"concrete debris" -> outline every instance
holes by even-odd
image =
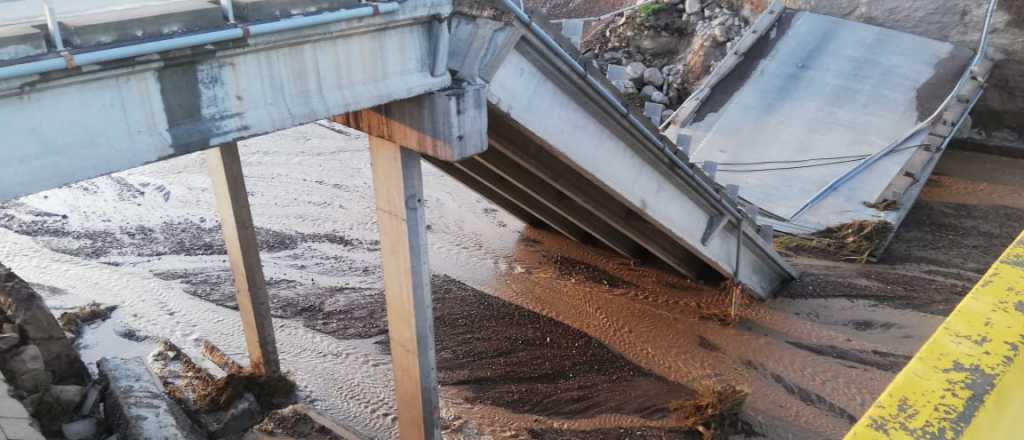
[[[685,12],[688,14],[699,14],[703,12],[701,0],[685,0]]]
[[[95,438],[95,437],[99,431],[97,418],[90,417],[73,422],[65,423],[62,427],[62,433],[67,440],[87,440]]]
[[[664,76],[659,68],[654,67],[650,67],[645,70],[643,75],[643,79],[645,83],[655,87],[661,87],[664,83]]]
[[[633,62],[626,66],[626,71],[627,79],[636,83],[642,80],[646,71],[646,67],[642,63],[638,62]]]
[[[704,4],[700,0],[680,1],[663,1],[671,6],[649,8],[644,12],[633,10],[614,23],[606,23],[603,30],[592,34],[584,44],[584,48],[598,53],[596,60],[598,66],[606,70],[611,65],[625,65],[627,82],[633,82],[634,88],[622,81],[613,81],[617,88],[639,109],[645,101],[664,105],[673,111],[689,96],[690,91],[708,75],[715,64],[727,55],[729,49],[742,35],[750,20],[713,0]]]
[[[264,414],[255,396],[250,393],[245,393],[242,397],[234,401],[227,410],[203,414],[199,416],[201,423],[214,438],[220,438],[237,434],[243,433],[263,420]]]
[[[4,364],[4,371],[5,377],[12,378],[15,386],[30,394],[40,391],[50,384],[50,376],[46,370],[42,355],[38,347],[31,345],[27,345],[13,351],[6,358]]]
[[[122,440],[139,440],[204,439],[205,437],[188,418],[180,408],[166,396],[162,387],[157,383],[141,358],[122,359],[118,358],[103,358],[97,364],[101,377],[110,383],[104,398],[104,412],[108,422],[114,429]]]
[[[89,380],[89,372],[65,335],[64,331],[53,316],[43,300],[27,283],[3,265],[0,265],[0,311],[3,315],[2,321],[17,325],[22,339],[19,343],[36,346],[41,354],[46,368],[55,383],[85,385]],[[4,333],[8,333],[11,327],[5,327]]]
[[[18,345],[21,339],[17,333],[4,333],[0,335],[0,352],[5,352]]]
[[[75,385],[55,385],[50,387],[49,392],[57,401],[62,406],[72,410],[77,409],[79,404],[86,395],[86,387]]]
[[[97,406],[97,404],[101,395],[103,387],[99,382],[92,382],[88,388],[81,406],[78,412],[79,416],[85,416],[93,413]]]

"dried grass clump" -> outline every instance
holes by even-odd
[[[809,254],[813,256],[831,257],[846,261],[854,261],[865,264],[870,259],[873,252],[883,243],[893,230],[892,224],[886,221],[865,221],[861,220],[828,228],[809,237],[791,236],[783,236],[775,240],[776,249],[796,254]]]
[[[282,407],[293,399],[296,388],[295,382],[283,375],[271,376],[260,375],[248,369],[203,383],[194,384],[195,396],[193,402],[194,408],[202,412],[225,410],[236,400],[240,398],[247,392],[255,396],[261,407],[268,408]]]
[[[733,385],[714,382],[708,382],[699,388],[695,397],[689,400],[681,400],[670,402],[669,407],[673,418],[681,425],[701,432],[705,440],[709,440],[724,434],[723,431],[732,421],[736,420],[744,403],[750,394],[749,390],[739,388]]]

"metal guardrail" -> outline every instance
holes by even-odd
[[[79,66],[113,61],[180,49],[268,34],[396,12],[400,8],[399,3],[375,3],[356,8],[304,16],[291,17],[280,20],[249,25],[241,25],[234,22],[232,0],[222,0],[221,4],[227,19],[235,26],[226,29],[173,37],[156,41],[134,44],[112,48],[73,53],[66,49],[63,45],[56,14],[48,3],[44,1],[44,7],[54,47],[58,49],[59,54],[50,58],[0,67],[0,80],[75,68]]]
[[[997,261],[923,346],[846,436],[846,440],[918,439],[1015,439],[1021,436],[1019,415],[1024,414],[1024,309],[1024,233],[1022,233]]]

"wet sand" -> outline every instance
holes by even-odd
[[[858,265],[803,258],[794,260],[806,275],[772,302],[744,302],[739,324],[725,327],[714,318],[729,302],[716,289],[520,223],[425,164],[430,250],[434,279],[438,356],[447,438],[587,439],[676,438],[686,435],[666,407],[709,383],[725,383],[752,390],[739,422],[732,427],[737,438],[839,438],[1024,225],[1021,162],[954,151],[950,152],[880,264]],[[395,434],[377,243],[365,137],[309,125],[244,143],[242,154],[268,277],[284,364],[300,383],[309,402],[374,439]],[[63,308],[91,300],[122,304],[112,323],[88,335],[90,356],[140,352],[153,337],[170,337],[184,347],[203,336],[240,355],[242,349],[230,282],[202,155],[194,155],[20,199],[1,208],[0,259],[40,287],[49,302]]]

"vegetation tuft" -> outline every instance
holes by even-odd
[[[812,256],[837,259],[844,261],[853,261],[864,264],[870,261],[874,252],[878,249],[893,230],[892,224],[886,221],[856,221],[847,224],[831,227],[809,237],[793,236],[782,236],[776,239],[774,244],[777,250],[799,255],[804,254]]]

